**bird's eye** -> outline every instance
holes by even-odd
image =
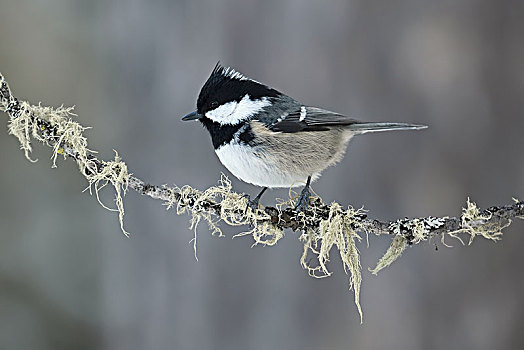
[[[213,101],[210,103],[210,107],[213,109],[216,109],[214,108],[218,107],[218,103],[217,101]]]

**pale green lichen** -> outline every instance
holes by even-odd
[[[30,158],[30,153],[32,152],[31,137],[38,139],[40,139],[39,131],[37,125],[31,122],[31,115],[30,106],[27,102],[22,102],[20,112],[16,119],[10,118],[8,125],[8,129],[9,133],[17,138],[20,144],[20,148],[24,151],[25,156],[28,160],[32,162],[36,162],[38,160]]]
[[[362,212],[362,209],[356,210],[350,207],[344,212],[338,203],[334,202],[330,205],[330,210],[328,218],[321,221],[318,230],[307,229],[300,238],[304,245],[303,253],[300,260],[301,264],[308,272],[310,276],[320,278],[330,276],[331,273],[326,266],[330,259],[330,253],[333,247],[337,248],[345,270],[350,276],[349,283],[350,289],[354,290],[354,300],[362,322],[363,315],[360,303],[360,289],[362,278],[359,252],[356,245],[356,240],[360,241],[361,237],[356,232],[359,228],[360,221],[359,216]],[[318,262],[318,266],[312,266],[308,254],[313,254]]]
[[[400,235],[396,235],[386,252],[379,260],[375,268],[369,270],[372,274],[377,275],[379,271],[387,267],[399,258],[406,248],[408,244],[407,240],[404,236]]]
[[[120,227],[125,236],[129,236],[129,234],[124,228],[123,218],[125,212],[123,202],[123,198],[127,192],[129,175],[126,164],[121,160],[117,152],[115,151],[115,157],[113,161],[103,161],[103,167],[94,172],[86,172],[84,173],[89,183],[89,189],[92,194],[93,187],[98,201],[106,210],[118,212]],[[99,194],[100,190],[109,184],[111,184],[115,192],[115,199],[116,208],[112,208],[105,205],[101,200]],[[87,161],[82,165],[88,168]]]
[[[102,165],[98,168],[93,162],[89,160],[87,155],[90,151],[87,147],[87,140],[83,133],[87,128],[71,119],[73,107],[62,107],[54,108],[37,105],[31,105],[26,102],[20,102],[20,111],[15,118],[10,118],[8,127],[10,133],[18,139],[27,159],[34,162],[30,155],[32,151],[31,137],[53,147],[53,167],[56,167],[56,161],[59,154],[65,155],[64,149],[67,148],[69,154],[73,154],[81,172],[89,182],[89,189],[94,188],[98,200],[105,208],[119,213],[119,220],[122,231],[127,237],[128,234],[123,226],[124,207],[122,197],[126,194],[128,183],[128,173],[126,164],[116,155],[113,161],[101,161]],[[116,209],[109,208],[101,202],[98,192],[108,184],[111,184],[115,192]],[[39,125],[35,120],[41,120],[49,123]]]
[[[190,227],[194,232],[194,236],[192,240],[195,259],[198,260],[197,253],[197,229],[201,219],[204,219],[207,223],[213,235],[217,234],[222,237],[222,233],[216,222],[212,217],[210,213],[203,208],[202,204],[205,199],[210,199],[210,193],[205,194],[202,192],[192,188],[193,187],[187,185],[180,188],[176,187],[170,190],[171,194],[172,194],[165,204],[169,210],[176,202],[176,213],[179,215],[185,213],[191,214]],[[180,196],[177,201],[175,194],[177,192]]]
[[[368,270],[375,275],[383,269],[389,266],[399,258],[409,244],[415,245],[428,240],[431,236],[431,230],[439,228],[445,223],[445,218],[437,218],[429,216],[431,217],[408,219],[400,219],[390,223],[388,230],[395,235],[393,240],[386,252],[379,260],[375,268]]]
[[[459,230],[457,231],[443,232],[441,235],[441,244],[448,248],[453,248],[453,245],[449,244],[446,242],[446,238],[449,237],[453,238],[457,240],[464,246],[466,245],[464,241],[458,234],[466,231]]]
[[[266,246],[272,246],[276,244],[284,235],[284,231],[276,226],[269,222],[265,221],[260,223],[255,224],[251,230],[241,233],[235,235],[234,238],[237,237],[249,235],[252,236],[255,242],[254,242],[253,246],[260,244]]]
[[[204,191],[199,191],[189,186],[184,186],[174,190],[180,194],[180,199],[173,198],[166,202],[169,209],[176,202],[177,214],[188,213],[191,215],[191,229],[195,230],[195,236],[193,240],[196,255],[196,230],[199,223],[203,219],[207,222],[212,234],[217,234],[221,237],[224,236],[221,229],[218,226],[218,222],[222,220],[229,225],[235,226],[248,225],[252,226],[251,230],[235,235],[234,237],[249,235],[253,237],[255,244],[272,245],[276,244],[280,238],[284,235],[282,229],[268,222],[269,216],[260,209],[254,210],[248,207],[248,197],[244,195],[232,191],[232,186],[230,181],[223,173],[217,186],[213,186]],[[206,206],[211,202],[220,204],[220,212],[215,219]]]
[[[441,218],[428,217],[426,218],[418,218],[409,220],[405,219],[398,220],[390,225],[389,229],[396,235],[390,246],[375,268],[369,270],[375,275],[380,271],[391,264],[399,258],[408,245],[408,243],[417,244],[431,237],[431,230],[439,228],[444,224],[447,217]],[[469,244],[472,243],[475,237],[480,236],[490,240],[496,241],[500,240],[504,228],[510,225],[511,221],[508,219],[505,223],[495,222],[490,222],[492,214],[481,214],[475,203],[470,201],[468,197],[466,209],[465,207],[460,219],[461,227],[460,229],[453,231],[441,233],[441,241],[444,246],[452,247],[445,242],[445,238],[449,236],[458,240],[464,245],[465,244],[459,234],[469,234]],[[409,243],[405,234],[409,234],[412,236]]]
[[[415,219],[413,220],[412,221],[412,225],[411,229],[414,237],[412,241],[413,244],[417,244],[421,242],[426,240],[428,237],[428,232],[424,224],[424,220],[422,219]]]
[[[221,211],[220,218],[226,223],[233,226],[248,225],[252,226],[251,230],[235,235],[234,237],[246,235],[251,235],[255,241],[254,245],[262,244],[271,246],[276,244],[284,235],[283,230],[275,225],[269,222],[270,217],[262,210],[258,209],[253,209],[248,206],[248,198],[246,195],[233,192],[230,180],[223,174],[218,186],[222,200],[220,202]]]
[[[492,214],[481,214],[477,205],[468,198],[467,201],[467,206],[463,210],[461,218],[461,228],[455,231],[447,232],[447,235],[460,239],[457,234],[465,233],[470,236],[468,244],[472,243],[475,237],[480,236],[488,240],[497,241],[501,239],[502,234],[502,230],[511,224],[511,220],[509,218],[505,223],[495,222],[488,222],[492,218]]]

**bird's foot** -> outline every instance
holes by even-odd
[[[309,204],[310,198],[311,193],[310,192],[309,186],[306,186],[302,191],[298,199],[295,209],[298,212],[305,212],[307,209]]]
[[[247,204],[245,209],[244,214],[247,212],[248,208],[251,208],[252,211],[254,211],[258,209],[259,205],[259,197],[255,197],[254,199],[251,199],[250,195],[246,194],[243,196],[248,199]]]
[[[310,191],[311,176],[308,176],[305,187],[302,190],[297,202],[295,209],[298,212],[305,212],[309,204],[311,194]]]
[[[267,190],[267,187],[264,187],[258,195],[253,199],[250,198],[250,195],[246,194],[243,196],[248,199],[248,201],[245,209],[244,214],[246,213],[248,208],[251,208],[253,212],[254,211],[257,210],[259,206],[259,201],[264,192]]]

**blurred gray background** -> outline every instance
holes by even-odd
[[[426,131],[378,134],[354,138],[342,163],[326,171],[313,188],[326,200],[366,207],[372,217],[382,219],[434,215],[458,215],[468,195],[481,206],[510,203],[512,196],[524,198],[524,113],[524,1],[469,0],[465,1],[404,0],[400,1],[226,0],[215,1],[83,0],[2,0],[0,8],[0,68],[17,97],[49,105],[76,105],[80,123],[94,127],[88,133],[91,148],[108,160],[118,150],[134,174],[155,184],[189,184],[201,190],[215,184],[224,169],[213,152],[209,136],[197,123],[181,123],[180,117],[193,110],[198,92],[217,60],[305,102],[370,121],[403,121],[430,125]],[[361,326],[346,277],[335,253],[331,265],[334,276],[321,280],[310,278],[298,264],[302,248],[297,233],[289,232],[274,248],[253,247],[251,238],[230,238],[244,228],[224,228],[226,238],[212,237],[204,223],[198,230],[198,261],[194,261],[188,217],[166,211],[160,203],[130,192],[126,197],[125,226],[133,235],[126,239],[120,231],[116,214],[104,210],[84,189],[87,185],[73,162],[60,160],[58,169],[51,169],[49,148],[36,147],[33,157],[41,159],[35,165],[26,161],[15,139],[6,133],[7,117],[2,113],[4,131],[0,137],[0,349],[516,349],[524,347],[524,279],[523,272],[524,222],[515,222],[497,244],[479,239],[466,248],[453,241],[454,249],[427,243],[407,250],[399,261],[375,277],[368,272],[390,243],[387,237],[370,237],[371,247],[361,246],[363,272],[362,301],[365,322]],[[275,197],[286,197],[287,190],[269,192],[262,201],[273,205]],[[255,193],[258,189],[233,179],[235,190]]]

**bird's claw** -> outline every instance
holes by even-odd
[[[248,208],[250,208],[253,210],[251,211],[256,211],[258,209],[259,205],[259,201],[261,197],[267,189],[267,187],[264,187],[258,194],[254,199],[250,199],[252,198],[247,194],[244,195],[244,197],[248,199],[248,200],[244,214],[246,214]]]
[[[259,206],[259,199],[260,198],[256,197],[253,199],[252,200],[249,194],[245,194],[244,197],[248,199],[247,204],[245,209],[244,211],[244,215],[247,211],[249,207],[252,211],[253,211],[257,210]]]

